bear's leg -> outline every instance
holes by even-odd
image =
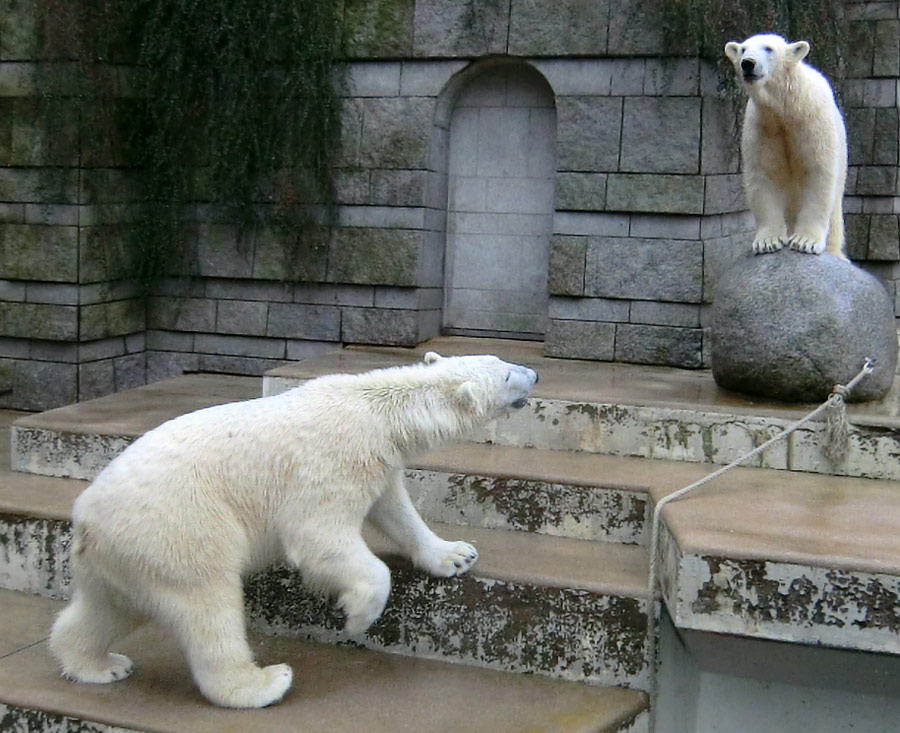
[[[359,528],[349,523],[345,525],[333,524],[308,532],[287,530],[282,534],[288,561],[298,567],[306,583],[336,595],[338,606],[346,613],[345,631],[351,635],[360,634],[379,618],[385,607],[390,591],[391,583],[390,572],[386,564],[373,554],[359,534]]]
[[[246,638],[242,589],[239,578],[229,581],[223,580],[221,584],[197,586],[189,590],[170,589],[162,594],[157,601],[158,619],[172,630],[186,655],[194,679],[203,695],[210,701],[218,705],[235,708],[259,708],[280,701],[292,683],[292,670],[288,665],[278,664],[260,668],[255,663]]]
[[[833,172],[815,168],[809,172],[802,187],[796,224],[787,242],[792,249],[809,254],[821,254],[825,249],[833,205],[835,181]]]
[[[465,573],[476,561],[478,556],[475,547],[465,542],[443,540],[428,527],[414,507],[403,482],[402,472],[397,471],[394,475],[388,487],[371,509],[368,518],[398,544],[417,566],[436,576],[448,577]]]
[[[826,243],[825,251],[842,259],[847,260],[846,254],[844,250],[844,225],[842,211],[843,187],[837,193],[830,217],[830,223]]]
[[[777,185],[766,176],[759,174],[752,180],[748,180],[746,187],[748,204],[756,220],[757,230],[752,245],[752,249],[755,254],[771,253],[779,250],[783,247],[787,232],[784,195],[779,189]]]
[[[77,682],[92,683],[109,683],[127,678],[133,672],[133,662],[126,656],[108,651],[111,644],[135,628],[144,620],[124,609],[125,600],[120,598],[100,580],[79,577],[70,603],[59,615],[52,628],[49,643],[50,650],[61,665],[63,675]]]

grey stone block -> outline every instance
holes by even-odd
[[[287,349],[286,355],[288,360],[293,361],[300,361],[304,359],[335,351],[340,350],[341,346],[340,342],[327,342],[302,340],[296,341],[288,340],[286,345]]]
[[[110,358],[79,365],[78,370],[78,396],[80,401],[90,400],[116,392],[114,364]]]
[[[613,360],[615,351],[615,334],[616,328],[614,324],[589,321],[576,321],[551,319],[544,344],[545,356],[609,361]]]
[[[510,9],[508,53],[525,56],[567,56],[572,55],[605,56],[609,0],[557,0],[548,14],[548,4],[543,0],[512,0]]]
[[[311,304],[328,305],[372,306],[374,302],[374,287],[361,285],[296,284],[294,288],[293,298],[294,302]]]
[[[253,278],[258,279],[282,281],[321,281],[325,279],[330,237],[330,231],[325,227],[319,227],[310,225],[296,234],[267,228],[256,235],[252,274]]]
[[[617,170],[622,119],[622,100],[597,96],[561,96],[556,99],[557,111],[557,170],[562,171],[606,172]]]
[[[60,305],[0,302],[0,335],[9,337],[39,339],[54,341],[75,341],[78,337],[78,309],[73,306],[64,306]]]
[[[400,286],[416,286],[419,251],[422,245],[422,233],[405,230],[347,228],[336,231],[329,258],[328,281],[338,283],[391,285]]]
[[[624,172],[657,173],[699,173],[701,118],[701,103],[700,99],[674,98],[626,98],[624,104],[622,131],[622,143],[619,170]]]
[[[300,304],[272,303],[269,307],[268,323],[266,329],[266,335],[272,337],[334,341],[339,340],[341,328],[341,310],[337,306]]]
[[[410,288],[376,287],[374,305],[379,308],[392,308],[426,310],[438,309],[442,306],[443,294],[443,288]]]
[[[198,228],[196,243],[197,251],[197,270],[200,275],[210,277],[245,278],[251,276],[253,264],[253,241],[250,235],[240,236],[236,227],[219,224],[201,224]]]
[[[344,5],[343,44],[344,52],[351,58],[374,57],[406,57],[412,53],[413,21],[416,0],[345,0]]]
[[[397,96],[400,91],[400,78],[401,66],[399,61],[349,63],[346,67],[345,90],[350,97],[378,97]]]
[[[146,354],[142,352],[139,354],[131,354],[119,357],[113,359],[115,382],[115,389],[117,392],[138,387],[147,383],[146,374]]]
[[[657,56],[665,46],[659,6],[654,0],[610,0],[610,18],[608,34],[608,56]]]
[[[555,197],[557,210],[596,211],[603,211],[605,207],[605,201],[607,174],[560,172],[556,174]]]
[[[385,97],[361,99],[362,115],[362,130],[359,159],[361,165],[369,168],[426,169],[428,164],[428,151],[436,100],[426,98]]]
[[[146,326],[146,315],[144,301],[140,299],[128,299],[84,306],[80,307],[79,330],[79,341],[86,341],[119,336],[144,330]]]
[[[146,348],[151,351],[173,351],[189,353],[193,351],[194,339],[194,334],[189,332],[167,331],[149,329],[146,333]]]
[[[209,279],[202,282],[206,289],[195,294],[200,295],[204,294],[210,298],[221,300],[259,301],[268,302],[290,302],[293,297],[293,285],[290,283],[242,280],[236,279]]]
[[[79,305],[79,287],[73,284],[56,284],[32,282],[27,282],[27,294],[26,301],[34,303],[44,303],[64,305]]]
[[[853,260],[865,260],[868,256],[870,216],[865,214],[844,214],[845,228],[845,246],[848,257]]]
[[[209,334],[197,334],[194,339],[195,350],[199,354],[276,359],[283,359],[285,351],[284,341],[278,339],[244,336]]]
[[[217,302],[216,321],[216,332],[226,334],[236,334],[262,336],[266,334],[266,327],[268,311],[268,304],[264,302],[236,300],[222,300]]]
[[[78,345],[78,361],[81,363],[104,360],[124,355],[126,353],[125,340],[121,337],[111,337],[86,342]]]
[[[0,270],[5,278],[23,280],[38,280],[48,282],[76,282],[78,278],[78,228],[69,226],[2,224],[0,228]]]
[[[418,312],[414,310],[384,309],[375,308],[344,308],[342,313],[341,340],[346,343],[395,345],[402,346],[411,346],[419,343],[419,321]]]
[[[71,404],[78,400],[77,383],[77,365],[69,364],[28,360],[14,362],[13,391],[8,405],[14,409],[47,410]]]
[[[152,351],[147,352],[147,384],[178,376],[184,373],[199,370],[199,355],[192,353],[184,353],[164,351]]]
[[[451,78],[466,67],[467,62],[463,60],[430,60],[428,61],[403,61],[401,69],[400,94],[406,96],[436,96],[442,92]]]
[[[698,328],[694,329],[649,325],[621,324],[616,327],[616,345],[615,356],[616,360],[632,363],[690,368],[699,368],[702,363],[702,331]]]
[[[548,286],[548,292],[553,295],[568,295],[581,296],[584,292],[585,259],[587,248],[587,238],[572,236],[553,236],[550,243]]]
[[[0,280],[0,301],[11,302],[25,302],[27,299],[26,283],[20,281]]]
[[[900,18],[891,20],[880,20],[875,23],[872,74],[877,77],[900,77]]]
[[[369,169],[345,168],[335,169],[335,201],[339,204],[366,204],[370,202],[370,173]]]
[[[586,257],[585,280],[585,294],[590,296],[699,303],[702,296],[703,255],[701,242],[680,241],[668,242],[663,240],[597,237],[589,240]]]
[[[875,109],[874,145],[872,162],[877,165],[897,165],[900,160],[900,112],[897,108]]]
[[[873,166],[861,166],[857,170],[856,186],[850,192],[860,195],[885,196],[893,196],[898,194],[898,169],[896,165],[886,166]]]
[[[699,92],[700,74],[699,63],[696,58],[686,59],[677,59],[666,58],[662,59],[647,59],[645,63],[643,92],[648,95],[669,97],[682,96],[696,96]]]
[[[450,2],[443,0],[417,0],[415,9],[413,51],[416,57],[464,57],[506,53],[509,27],[509,0],[481,0],[472,3]]]
[[[58,362],[76,364],[80,362],[80,345],[72,342],[52,341],[39,340],[31,342],[28,357],[35,361],[39,361]]]
[[[740,122],[742,115],[738,105],[730,101],[708,96],[704,96],[702,105],[701,173],[708,174],[737,173],[740,169]]]
[[[871,108],[857,108],[847,110],[845,114],[845,121],[847,129],[848,145],[848,160],[850,165],[868,165],[874,163],[875,122],[876,110]]]
[[[847,46],[847,67],[846,71],[848,78],[862,78],[872,76],[872,67],[874,51],[874,23],[866,22],[849,22],[847,26],[848,41]]]
[[[428,172],[423,170],[372,170],[371,175],[371,194],[368,203],[385,206],[420,207],[427,205],[426,194]]]
[[[634,301],[630,307],[629,322],[639,324],[673,326],[687,328],[695,328],[700,326],[700,305],[645,301]]]
[[[598,298],[575,298],[556,296],[552,296],[549,301],[548,312],[550,318],[556,320],[598,321],[607,322],[627,322],[629,318],[629,302],[625,300]]]
[[[206,372],[219,372],[229,374],[238,374],[252,376],[261,376],[268,371],[285,365],[287,361],[282,357],[273,357],[245,355],[211,354],[202,353],[198,355],[198,370]]]
[[[873,260],[888,260],[893,261],[900,260],[900,216],[891,214],[889,215],[872,215],[870,219],[867,258]]]
[[[695,240],[700,239],[701,224],[703,220],[699,217],[693,216],[661,215],[647,215],[635,214],[630,217],[629,235],[633,237],[644,238]]]
[[[148,311],[148,328],[175,331],[206,332],[213,332],[215,328],[216,301],[211,299],[156,297],[150,300]]]
[[[859,371],[868,356],[877,360],[877,369],[860,383],[848,398],[853,401],[880,399],[891,387],[897,363],[897,337],[892,300],[875,277],[829,254],[812,256],[785,249],[772,254],[755,257],[748,253],[721,278],[713,305],[712,332],[712,363],[714,380],[725,388],[787,401],[806,402],[825,400],[836,384],[845,384]]]
[[[655,213],[701,214],[703,211],[705,188],[703,176],[648,174],[610,174],[607,185],[607,210]]]
[[[706,176],[706,189],[704,203],[704,212],[709,215],[738,212],[747,209],[741,174],[736,174]]]

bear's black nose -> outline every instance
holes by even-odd
[[[755,66],[755,62],[751,59],[745,59],[741,61],[741,69],[744,74],[751,74],[754,70]]]

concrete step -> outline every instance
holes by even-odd
[[[494,353],[506,359],[534,367],[541,379],[529,404],[481,430],[473,439],[500,445],[586,452],[679,461],[727,464],[808,413],[814,406],[780,404],[757,400],[718,388],[709,370],[689,370],[544,358],[539,343],[443,336],[411,349],[384,347],[351,347],[273,370],[264,377],[264,393],[274,394],[309,378],[336,371],[355,372],[420,360],[427,349],[447,355],[463,353]],[[822,423],[811,423],[756,460],[758,466],[828,474],[900,480],[900,463],[893,458],[900,453],[900,384],[896,384],[883,401],[850,405],[848,413],[853,424],[847,457],[837,465],[822,454]]]
[[[252,642],[258,660],[264,664],[287,662],[294,668],[294,685],[282,703],[262,710],[227,710],[206,704],[190,680],[183,657],[168,637],[149,626],[133,634],[116,647],[133,658],[137,669],[130,679],[110,685],[80,685],[61,679],[44,644],[48,627],[62,604],[39,597],[0,590],[0,724],[0,730],[137,731],[213,733],[299,730],[310,733],[335,733],[339,731],[446,733],[453,731],[495,733],[534,730],[575,733],[642,733],[648,731],[646,694],[639,691],[562,682],[534,676],[517,675],[357,649],[254,634]]]

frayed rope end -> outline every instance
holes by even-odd
[[[852,390],[859,381],[874,370],[875,360],[867,358],[860,372],[846,385],[836,385],[828,399],[825,429],[825,442],[823,448],[825,455],[834,463],[841,463],[845,458],[848,450],[850,428],[846,413],[846,402]]]

